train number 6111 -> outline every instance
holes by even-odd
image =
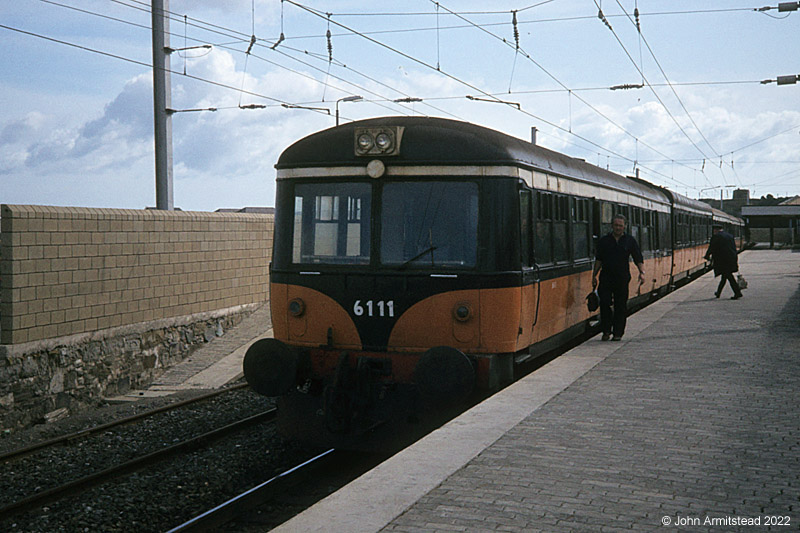
[[[365,314],[369,317],[377,316],[382,317],[394,317],[394,301],[388,301],[386,302],[382,301],[374,302],[371,300],[366,301],[362,306],[361,300],[356,300],[353,307],[353,312],[355,316],[364,316]]]

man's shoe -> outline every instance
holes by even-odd
[[[614,336],[612,339],[612,341],[621,341],[622,337],[623,336]]]
[[[720,298],[721,292],[722,291],[718,291],[714,293],[716,298]]]
[[[604,341],[608,341],[611,339],[611,335],[609,334],[603,334],[601,340]]]
[[[731,297],[731,300],[737,300],[743,297],[743,295],[742,294],[738,294]]]

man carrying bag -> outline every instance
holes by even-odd
[[[714,224],[712,228],[713,232],[708,249],[705,255],[706,260],[711,258],[715,276],[722,276],[721,280],[715,293],[715,297],[719,298],[727,280],[734,292],[733,300],[739,299],[743,296],[739,285],[733,275],[734,272],[738,272],[738,254],[734,237],[730,234],[724,231],[721,225]]]

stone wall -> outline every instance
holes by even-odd
[[[0,428],[18,428],[93,405],[105,398],[147,385],[164,370],[188,356],[196,347],[228,329],[269,299],[268,265],[272,247],[273,218],[272,214],[175,212],[4,205],[0,207]]]
[[[800,244],[800,237],[796,228],[779,228],[772,229],[772,235],[769,228],[750,228],[750,241],[758,243],[771,243],[771,238],[775,245],[793,245]]]
[[[259,305],[252,305],[175,319],[166,319],[110,329],[102,331],[16,345],[0,345],[0,429],[10,431],[39,423],[51,421],[101,404],[105,398],[123,394],[129,391],[146,387],[166,369],[190,355],[195,349],[232,328]]]

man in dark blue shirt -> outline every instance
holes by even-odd
[[[613,331],[613,341],[619,341],[623,337],[627,316],[628,287],[631,278],[629,262],[631,257],[639,271],[639,281],[641,285],[644,281],[643,257],[638,243],[634,237],[625,233],[625,217],[617,214],[612,220],[612,232],[604,236],[598,241],[596,253],[596,261],[593,272],[593,288],[597,288],[600,301],[601,328],[603,333],[602,340],[606,341],[610,339]],[[597,277],[598,270],[600,272],[599,289]]]

